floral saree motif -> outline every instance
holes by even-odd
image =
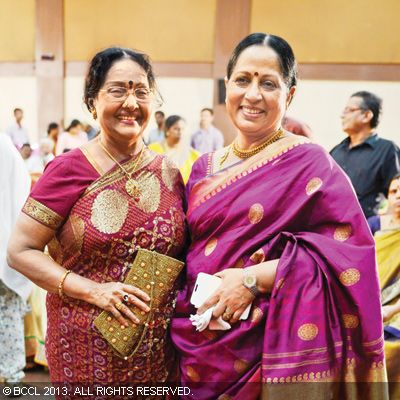
[[[24,212],[46,226],[56,229],[54,237],[48,246],[52,258],[75,273],[98,282],[123,281],[135,256],[136,250],[140,248],[148,249],[177,258],[181,255],[185,240],[185,224],[182,206],[183,184],[178,170],[163,157],[147,150],[143,155],[140,165],[133,177],[139,182],[142,194],[139,202],[134,201],[125,190],[126,177],[117,167],[101,176],[80,150],[74,150],[54,160],[35,187],[24,208]],[[161,382],[171,379],[176,363],[167,328],[172,314],[174,297],[172,292],[170,300],[164,308],[157,310],[137,355],[131,359],[125,360],[117,356],[93,325],[93,321],[102,310],[88,303],[67,297],[61,298],[56,294],[47,294],[48,325],[46,348],[52,382],[88,383]],[[129,160],[123,164],[130,173],[135,160]]]
[[[304,138],[289,136],[273,144],[255,156],[213,174],[213,154],[205,155],[195,164],[187,186],[188,222],[192,243],[187,256],[186,285],[178,297],[176,312],[172,325],[172,339],[181,356],[181,384],[190,386],[197,400],[259,399],[281,399],[296,398],[299,388],[291,382],[325,382],[324,386],[310,385],[301,388],[304,398],[371,399],[386,398],[385,384],[374,386],[357,384],[361,382],[385,382],[385,376],[379,287],[376,270],[373,239],[349,181],[327,153]],[[189,301],[197,275],[201,272],[213,274],[226,268],[242,268],[280,257],[273,292],[254,300],[249,320],[239,322],[230,331],[210,331],[196,332],[188,318],[195,310]],[[326,393],[314,393],[317,386]],[[344,383],[356,382],[349,386]]]

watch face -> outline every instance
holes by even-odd
[[[247,287],[251,287],[255,286],[256,282],[256,277],[253,275],[247,275],[244,280],[245,286]]]

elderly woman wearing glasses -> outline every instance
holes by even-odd
[[[94,325],[97,316],[104,310],[110,312],[106,322],[113,320],[123,332],[137,328],[150,310],[150,296],[136,286],[123,283],[138,249],[144,249],[179,258],[185,242],[184,215],[182,207],[183,183],[178,169],[165,158],[147,149],[142,140],[142,134],[148,123],[157,93],[152,67],[146,55],[129,49],[113,47],[97,53],[91,62],[85,84],[84,101],[94,118],[98,119],[101,129],[99,137],[83,146],[60,156],[50,163],[26,202],[9,245],[9,264],[48,292],[47,302],[48,324],[46,346],[51,378],[53,382],[159,382],[171,379],[175,357],[166,331],[173,306],[173,296],[158,308],[146,328],[135,356],[121,358]],[[51,259],[42,252],[47,244]],[[122,333],[119,337],[122,341],[130,339]]]

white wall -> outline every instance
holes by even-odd
[[[33,143],[37,142],[38,133],[37,130],[38,123],[37,114],[36,77],[30,76],[27,77],[11,76],[6,77],[0,77],[0,131],[4,132],[7,127],[15,121],[13,114],[14,108],[21,108],[24,112],[24,118],[22,122],[28,130],[31,142]]]
[[[305,80],[300,82],[296,95],[290,108],[288,114],[298,118],[310,125],[313,130],[316,142],[317,142],[329,150],[345,138],[346,134],[342,131],[340,116],[343,109],[349,97],[354,93],[361,90],[366,90],[375,93],[383,99],[383,111],[377,131],[381,136],[394,141],[400,146],[400,131],[397,117],[400,110],[400,82],[346,81],[329,81]]]
[[[302,120],[310,125],[314,132],[316,141],[322,145],[328,150],[345,138],[345,134],[341,131],[340,115],[350,95],[358,90],[367,90],[375,93],[383,98],[383,114],[378,130],[380,135],[394,141],[400,146],[400,130],[397,118],[400,110],[400,82],[325,81],[309,80],[300,81],[297,93],[289,110],[289,114]],[[211,79],[173,78],[159,78],[158,83],[160,91],[164,99],[164,104],[161,108],[167,115],[174,114],[180,114],[186,119],[188,134],[197,128],[200,108],[212,106],[212,99],[213,83]],[[36,81],[35,77],[0,77],[0,132],[4,130],[13,120],[12,110],[17,106],[24,110],[24,123],[29,130],[32,143],[37,142],[37,114]],[[65,125],[75,118],[88,122],[94,122],[82,101],[84,77],[66,77],[65,82]],[[149,130],[155,126],[153,118],[149,125]]]

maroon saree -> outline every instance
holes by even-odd
[[[138,248],[148,249],[177,258],[181,256],[185,240],[185,226],[182,206],[183,183],[178,169],[170,164],[167,159],[148,150],[144,152],[139,167],[133,176],[139,183],[142,193],[140,201],[136,202],[125,191],[126,176],[117,167],[103,174],[93,160],[77,149],[56,158],[48,167],[34,188],[23,209],[25,213],[39,222],[55,230],[55,236],[48,246],[51,257],[62,266],[80,275],[98,282],[123,281]],[[73,383],[79,382],[108,384],[117,383],[143,383],[168,381],[176,365],[174,350],[171,345],[167,328],[173,309],[173,294],[165,308],[158,310],[138,352],[133,358],[126,360],[118,357],[94,327],[93,321],[102,310],[88,303],[67,297],[61,298],[56,294],[47,294],[48,324],[46,342],[46,352],[52,382]],[[136,159],[131,159],[122,163],[128,171],[132,170]]]
[[[187,256],[186,286],[178,297],[176,312],[172,325],[172,339],[180,355],[181,384],[190,386],[196,400],[268,399],[308,399],[332,398],[339,399],[381,399],[386,397],[385,384],[369,385],[373,382],[386,382],[379,289],[375,263],[374,242],[349,180],[326,152],[302,137],[289,136],[280,140],[253,157],[216,173],[212,172],[213,154],[204,155],[195,164],[187,186],[188,222],[192,243]],[[196,332],[188,317],[197,311],[188,303],[199,271],[213,274],[226,268],[242,268],[280,257],[273,292],[269,295],[261,296],[253,302],[249,320],[239,322],[228,331],[210,331]],[[302,388],[292,384],[299,382],[315,383]]]

